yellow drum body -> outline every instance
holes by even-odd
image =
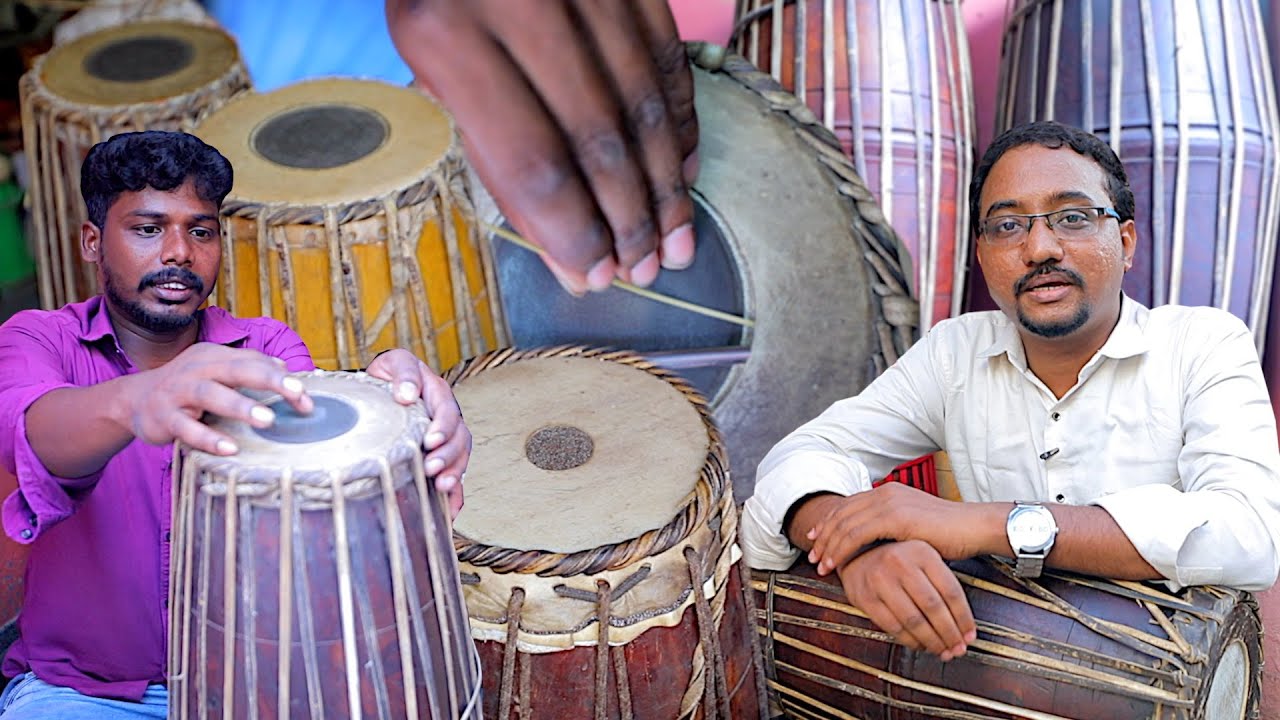
[[[272,315],[293,327],[307,343],[318,367],[329,369],[363,368],[379,351],[399,346],[410,350],[437,369],[496,346],[503,333],[489,259],[477,239],[463,158],[448,115],[418,91],[372,81],[328,79],[296,84],[271,93],[247,95],[210,116],[195,132],[226,155],[235,167],[235,186],[223,206],[224,258],[215,301],[237,315]]]
[[[24,141],[32,171],[30,194],[42,306],[51,309],[92,296],[98,289],[93,267],[82,261],[79,249],[81,223],[88,218],[79,190],[81,163],[90,146],[120,133],[145,130],[186,130],[251,85],[232,37],[213,27],[177,22],[156,21],[134,23],[85,35],[42,56],[20,82]]]

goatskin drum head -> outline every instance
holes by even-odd
[[[52,50],[43,64],[41,79],[49,91],[73,104],[104,106],[125,106],[180,97],[205,86],[224,76],[240,57],[235,42],[227,33],[216,28],[179,22],[149,21],[117,26],[86,35]]]

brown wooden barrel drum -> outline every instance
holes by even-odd
[[[564,291],[535,254],[493,236],[494,256],[506,323],[515,346],[534,347],[576,343],[633,349],[688,379],[708,400],[735,469],[734,489],[739,501],[751,495],[755,468],[769,448],[794,428],[825,410],[834,401],[857,393],[917,338],[918,310],[909,290],[907,253],[833,135],[798,100],[740,57],[696,43],[690,45],[700,132],[700,174],[693,188],[698,254],[690,269],[662,272],[651,289],[667,296],[744,319],[739,323],[708,317],[617,289],[575,298]],[[503,223],[496,211],[487,215],[495,226]]]
[[[997,123],[1000,130],[1033,120],[1055,120],[1093,132],[1108,141],[1124,163],[1135,197],[1139,247],[1124,291],[1144,304],[1211,305],[1233,312],[1250,326],[1262,347],[1270,301],[1277,235],[1280,224],[1280,179],[1277,175],[1280,123],[1268,54],[1257,2],[1250,0],[1116,0],[1110,3],[1079,0],[1019,0],[1006,32]]]
[[[798,96],[836,135],[914,259],[913,287],[919,300],[922,328],[960,313],[969,252],[968,185],[973,164],[974,122],[968,47],[959,0],[737,0],[736,49]]]
[[[492,719],[717,718],[723,720],[762,716],[764,686],[736,535],[738,518],[730,487],[724,449],[704,402],[689,385],[633,354],[565,347],[539,351],[498,351],[459,365],[447,373],[474,435],[475,450],[467,476],[467,502],[456,523],[455,542],[471,626],[483,664],[485,716]]]
[[[80,192],[80,168],[90,146],[122,132],[149,130],[188,130],[209,113],[251,86],[234,40],[223,31],[209,26],[169,21],[147,21],[128,24],[84,35],[41,56],[20,82],[24,142],[31,171],[30,203],[38,269],[41,306],[51,310],[90,297],[98,292],[94,267],[80,259],[80,228],[87,215]]]
[[[318,371],[300,376],[317,406],[312,414],[299,417],[280,397],[262,399],[278,413],[275,426],[261,432],[237,421],[216,420],[213,425],[233,437],[241,452],[222,458],[180,446],[177,452],[170,590],[169,667],[170,719],[257,718],[406,720],[480,717],[478,670],[468,632],[445,504],[424,473],[422,442],[429,421],[421,405],[401,406],[392,399],[387,384],[364,375]]]
[[[991,560],[972,560],[952,565],[963,585],[978,624],[978,638],[963,657],[944,663],[934,656],[897,645],[848,602],[835,577],[818,578],[811,565],[803,564],[786,573],[754,573],[753,584],[769,682],[789,717],[876,720],[914,720],[918,718],[1064,720],[1257,720],[1262,657],[1258,609],[1249,593],[1211,586],[1188,588],[1173,594],[1148,584],[1114,582],[1055,572],[1033,581],[1014,577],[1007,564]]]

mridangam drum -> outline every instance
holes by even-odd
[[[91,296],[98,291],[93,265],[83,262],[80,253],[80,226],[87,218],[80,192],[80,170],[84,156],[93,144],[124,132],[147,130],[186,130],[235,95],[249,89],[249,80],[232,37],[215,27],[167,21],[148,21],[102,30],[57,47],[39,59],[20,82],[24,142],[31,174],[30,200],[38,267],[41,305],[50,310]]]
[[[763,685],[736,541],[737,520],[723,448],[702,399],[685,383],[632,354],[565,347],[531,352],[499,351],[456,366],[448,374],[474,437],[475,449],[467,476],[467,502],[454,531],[471,627],[483,662],[485,717],[500,720],[608,718],[752,718],[764,711]]]
[[[417,719],[478,718],[479,675],[467,628],[446,504],[424,473],[422,443],[429,421],[422,405],[403,406],[393,400],[387,384],[365,375],[317,372],[299,375],[317,406],[309,416],[299,416],[279,396],[262,398],[277,414],[275,425],[263,431],[220,418],[212,426],[231,435],[241,450],[234,456],[218,457],[180,446],[174,476],[173,545],[170,586],[169,670],[170,718]]]
[[[478,242],[460,147],[450,119],[439,106],[418,91],[374,81],[327,79],[302,82],[270,93],[246,95],[207,118],[194,132],[226,155],[235,168],[235,184],[224,204],[224,255],[216,302],[238,315],[269,315],[287,322],[307,343],[319,368],[363,368],[382,349],[406,347],[437,369],[497,346],[503,332],[487,250]]]
[[[1125,292],[1144,304],[1212,305],[1232,312],[1250,325],[1261,349],[1265,333],[1280,216],[1280,124],[1258,4],[1252,0],[1183,0],[1167,3],[1133,0],[1100,3],[1077,0],[1019,0],[1006,32],[997,123],[1000,130],[1034,120],[1055,120],[1093,132],[1109,142],[1122,161],[1135,196],[1138,249],[1124,283]]]
[[[960,313],[969,249],[968,188],[973,161],[974,123],[968,46],[959,0],[801,0],[797,2],[737,0],[737,49],[794,93],[833,130],[915,260],[914,287],[920,300],[921,325],[925,328]]]
[[[575,298],[564,291],[536,255],[495,237],[493,243],[505,315],[515,345],[527,347],[573,343],[632,348],[686,377],[710,402],[716,424],[724,434],[739,500],[751,495],[755,467],[775,442],[840,399],[856,394],[916,339],[918,311],[907,285],[909,257],[831,132],[821,126],[806,107],[739,56],[724,57],[710,47],[691,43],[700,134],[700,174],[693,188],[698,252],[691,268],[659,274],[652,291],[739,318],[710,317],[616,289]]]
[[[953,564],[978,624],[978,637],[964,656],[945,663],[934,656],[897,645],[848,602],[835,577],[818,578],[809,564],[785,573],[755,573],[753,581],[769,682],[790,717],[901,720],[920,718],[1066,720],[1257,720],[1261,666],[1260,626],[1256,605],[1248,593],[1217,587],[1194,587],[1172,594],[1147,584],[1107,581],[1051,571],[1038,581],[1016,578],[1004,562],[974,560]]]

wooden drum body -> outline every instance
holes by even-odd
[[[362,369],[381,350],[403,346],[438,369],[496,346],[503,332],[488,258],[477,237],[462,155],[450,120],[443,110],[420,92],[373,81],[328,79],[303,82],[270,93],[247,95],[207,118],[195,132],[229,158],[236,170],[235,185],[223,206],[224,254],[216,301],[237,315],[269,315],[288,323],[307,343],[319,368]]]
[[[280,397],[262,399],[277,412],[277,423],[265,432],[219,418],[213,425],[232,436],[240,448],[238,455],[222,458],[180,447],[176,473],[170,592],[169,669],[170,718],[416,719],[421,718],[478,718],[478,671],[470,644],[445,503],[424,475],[421,443],[429,421],[422,407],[396,404],[386,384],[361,374],[316,373],[300,376],[317,405],[311,416],[299,417]]]
[[[180,22],[152,21],[133,23],[85,35],[42,56],[20,82],[24,141],[31,173],[30,194],[42,306],[51,310],[98,293],[94,267],[80,258],[80,226],[88,218],[80,191],[80,171],[85,154],[92,145],[120,133],[147,130],[190,130],[201,118],[250,86],[233,38],[217,28]]]
[[[736,540],[737,521],[723,449],[701,398],[684,383],[631,354],[557,347],[546,351],[490,353],[458,366],[448,373],[473,434],[476,448],[467,476],[467,503],[457,522],[455,540],[471,624],[483,664],[485,717],[501,720],[608,718],[760,718],[764,689]]]
[[[1055,120],[1093,132],[1109,142],[1122,160],[1135,196],[1138,246],[1133,269],[1125,277],[1124,291],[1144,304],[1212,305],[1233,312],[1250,326],[1262,347],[1271,290],[1280,207],[1277,153],[1280,130],[1270,64],[1257,3],[1252,0],[1114,0],[1020,0],[1006,31],[998,122],[999,130],[1034,120]]]
[[[968,185],[973,165],[974,124],[972,83],[960,0],[803,0],[783,3],[770,0],[738,0],[737,50],[795,94],[834,132],[879,202],[889,222],[906,243],[916,264],[912,282],[920,302],[921,326],[926,328],[961,311],[969,250]]]
[[[708,317],[616,289],[576,298],[566,293],[534,254],[496,237],[492,239],[506,320],[515,344],[524,348],[574,343],[635,349],[663,367],[677,370],[707,398],[736,473],[734,492],[740,501],[751,495],[755,467],[775,442],[838,400],[858,393],[917,338],[918,311],[908,289],[906,252],[836,140],[801,103],[739,56],[716,54],[710,46],[691,45],[700,137],[700,174],[693,188],[698,255],[688,270],[662,272],[651,289],[668,296],[744,318],[748,325]]]
[[[769,681],[790,717],[901,720],[929,718],[1064,720],[1257,720],[1261,669],[1261,628],[1255,603],[1248,593],[1217,587],[1191,587],[1173,595],[1146,584],[1107,581],[1055,572],[1035,581],[1016,578],[1004,562],[973,560],[951,565],[963,584],[978,625],[978,637],[964,656],[944,663],[935,656],[898,646],[849,603],[835,576],[818,579],[811,565],[798,566],[788,573],[755,573],[753,583]]]

